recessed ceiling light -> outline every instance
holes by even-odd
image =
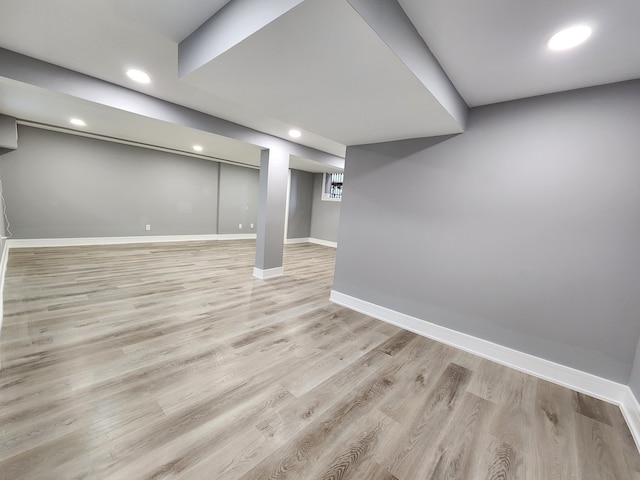
[[[126,72],[128,77],[137,82],[147,84],[145,83],[150,83],[151,80],[148,74],[140,70],[134,69],[130,69]]]
[[[564,50],[569,49],[581,44],[589,38],[592,32],[591,27],[584,25],[576,26],[565,29],[557,33],[550,38],[548,42],[548,47],[553,50]]]
[[[292,129],[288,132],[291,137],[295,138],[299,138],[301,135],[301,134],[300,130],[294,129]]]
[[[70,121],[71,124],[78,126],[86,126],[86,124],[83,120],[76,118],[72,118]]]
[[[203,151],[203,147],[199,145],[194,145],[193,148],[194,151],[199,152]]]

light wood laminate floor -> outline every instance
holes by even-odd
[[[285,247],[285,276],[264,281],[251,278],[255,245],[253,241],[31,249],[11,250],[4,297],[5,316],[0,342],[0,479],[273,479],[545,479],[640,480],[640,457],[618,408],[329,303],[335,250],[313,245],[294,245]]]

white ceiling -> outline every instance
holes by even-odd
[[[307,0],[180,81],[177,75],[178,44],[228,2],[224,0],[0,0],[0,47],[55,64],[284,138],[292,126],[303,130],[299,143],[342,156],[346,145],[448,133],[457,129],[428,89],[345,0]],[[539,0],[530,2],[507,0],[399,0],[400,4],[466,102],[474,106],[640,77],[640,0]],[[0,112],[41,123],[67,127],[70,115],[83,116],[91,132],[188,151],[192,143],[202,144],[214,156],[256,165],[256,148],[214,135],[129,114],[75,98],[30,87],[6,80],[0,82]],[[585,21],[595,27],[591,40],[576,50],[551,53],[544,42],[560,27]],[[132,66],[144,69],[153,76],[152,84],[144,86],[133,83],[123,73]]]
[[[95,0],[102,8],[110,11],[119,17],[128,19],[142,26],[153,32],[160,32],[169,39],[177,43],[183,40],[201,25],[204,21],[213,15],[229,2],[229,0],[190,0],[186,1],[163,0]]]
[[[525,1],[503,0],[398,0],[401,5],[456,87],[469,106],[477,106],[608,83],[640,78],[640,0],[543,0]],[[553,52],[546,48],[546,41],[559,30],[577,24],[589,24],[594,30],[588,42],[573,50]]]
[[[180,0],[162,0],[163,9],[155,9],[156,0],[85,1],[71,0],[0,0],[0,47],[101,79],[277,136],[286,137],[288,131],[294,127],[301,129],[305,137],[299,143],[344,157],[345,146],[332,139],[325,138],[311,131],[306,131],[302,125],[294,125],[255,109],[252,105],[233,102],[219,95],[205,93],[178,80],[178,43],[174,40],[175,36],[183,37],[195,25],[191,17],[199,17],[202,23],[209,18],[212,5],[224,5],[226,1]],[[136,84],[124,74],[128,68],[140,68],[151,74],[154,81],[149,85]],[[145,23],[139,23],[140,12],[145,10],[155,12]],[[128,1],[140,8],[117,8]],[[192,15],[185,17],[182,11],[191,11]]]

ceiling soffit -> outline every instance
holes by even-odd
[[[260,0],[233,0],[178,46],[181,81],[195,88],[240,104],[250,104],[260,112],[347,145],[456,133],[464,130],[467,107],[399,5],[395,2],[350,0],[280,0],[266,3]]]

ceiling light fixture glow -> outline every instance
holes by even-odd
[[[194,145],[193,148],[193,150],[197,152],[201,152],[203,151],[203,147],[199,145]]]
[[[129,69],[126,73],[129,78],[139,83],[148,84],[151,80],[148,74],[140,70],[134,69]]]
[[[587,40],[590,36],[592,32],[591,26],[581,25],[580,26],[576,26],[565,29],[557,33],[550,38],[548,42],[548,47],[552,50],[564,50],[572,48],[579,45]]]
[[[301,137],[301,134],[300,130],[295,129],[291,129],[288,133],[293,138],[297,138]]]
[[[70,121],[71,124],[78,126],[86,126],[86,124],[83,120],[76,118],[72,118]]]

